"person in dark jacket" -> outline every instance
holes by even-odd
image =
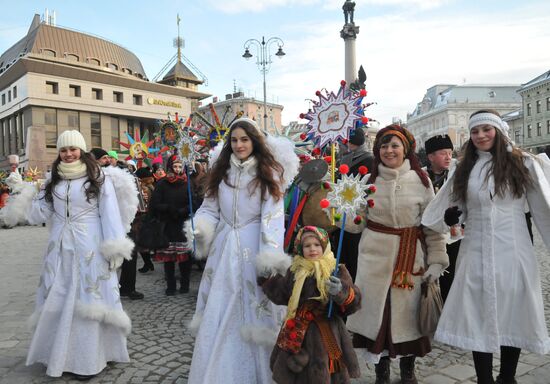
[[[345,164],[349,167],[349,174],[354,176],[361,173],[361,171],[365,172],[365,170],[370,171],[374,159],[372,153],[368,151],[365,142],[365,133],[363,129],[359,127],[352,132],[347,144],[349,152],[343,154],[340,160],[340,165]],[[358,248],[361,235],[344,231],[341,255],[341,262],[345,264],[354,282],[355,280],[357,268]],[[337,229],[331,233],[332,252],[336,252],[338,246],[340,233],[341,229]]]
[[[168,241],[168,247],[156,250],[155,260],[164,262],[165,277],[167,284],[166,295],[173,296],[176,292],[175,264],[178,264],[180,272],[180,293],[187,293],[189,289],[189,281],[191,268],[190,249],[186,247],[186,239],[183,230],[184,221],[190,217],[187,177],[183,170],[183,164],[181,158],[177,155],[171,155],[167,163],[167,176],[157,182],[149,206],[150,212],[165,224],[164,235]]]
[[[360,306],[361,295],[358,289],[353,283],[345,266],[341,264],[337,276],[331,276],[337,264],[330,247],[328,235],[322,228],[311,226],[302,227],[296,236],[294,251],[295,255],[291,266],[284,275],[277,274],[267,278],[259,277],[258,281],[267,297],[275,304],[288,306],[286,320],[282,327],[270,359],[273,380],[277,383],[295,383],[343,384],[349,383],[351,378],[360,376],[360,369],[350,336],[341,317],[355,312]],[[334,300],[333,311],[328,318],[329,300]]]

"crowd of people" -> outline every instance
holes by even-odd
[[[179,271],[179,293],[189,294],[192,260],[203,260],[201,278],[193,320],[185,326],[196,336],[188,383],[347,383],[360,376],[367,363],[375,364],[376,384],[389,384],[391,360],[399,360],[401,384],[416,384],[415,359],[429,359],[432,339],[472,352],[478,384],[514,384],[521,349],[545,355],[550,351],[538,265],[532,244],[531,216],[546,245],[550,248],[550,160],[518,149],[509,137],[508,128],[495,110],[481,110],[471,115],[469,122],[470,138],[453,159],[455,146],[447,135],[432,137],[424,143],[429,163],[423,168],[416,153],[416,139],[406,128],[393,123],[377,132],[372,153],[365,149],[365,133],[357,126],[338,158],[338,165],[346,164],[351,174],[364,176],[376,189],[371,203],[343,222],[330,208],[324,212],[338,228],[301,224],[293,227],[291,255],[284,252],[285,232],[289,230],[288,206],[285,197],[301,166],[291,141],[264,134],[254,120],[239,117],[230,126],[225,140],[212,151],[207,169],[202,163],[187,165],[175,150],[150,168],[118,160],[118,154],[95,147],[88,152],[84,138],[78,131],[64,131],[57,140],[58,155],[45,182],[38,184],[24,217],[32,224],[48,223],[50,233],[32,319],[34,330],[26,364],[41,363],[47,367],[46,375],[57,377],[68,371],[78,380],[88,380],[104,370],[108,362],[129,362],[126,342],[132,326],[119,297],[138,300],[144,297],[135,287],[138,255],[143,259],[142,274],[154,270],[154,262],[163,263],[167,297],[177,294],[176,264]],[[445,302],[435,335],[428,334],[418,326],[423,285],[436,281]],[[493,378],[493,353],[501,353],[498,377]],[[334,257],[341,247],[341,265]]]

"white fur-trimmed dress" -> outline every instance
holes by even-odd
[[[189,384],[208,383],[271,383],[269,358],[287,308],[273,305],[257,284],[256,264],[258,260],[268,260],[278,264],[282,272],[290,265],[290,258],[283,253],[284,224],[283,198],[276,201],[271,195],[262,201],[259,188],[250,195],[249,184],[256,175],[257,161],[253,157],[242,163],[232,154],[228,180],[235,188],[221,182],[217,198],[206,198],[195,216],[195,228],[205,236],[197,239],[197,253],[208,258],[200,285],[196,310],[192,324],[197,333],[189,379]]]
[[[130,258],[133,242],[126,237],[125,224],[121,219],[115,188],[110,176],[106,176],[98,199],[87,201],[84,191],[86,177],[60,181],[53,190],[53,204],[42,199],[43,191],[33,200],[28,216],[29,221],[34,224],[49,222],[51,229],[37,294],[35,311],[31,317],[31,324],[35,327],[27,359],[27,365],[38,362],[47,366],[47,376],[60,377],[64,371],[85,375],[98,374],[105,366],[108,361],[129,362],[126,339],[131,327],[131,322],[121,305],[116,271],[108,269],[110,261]]]

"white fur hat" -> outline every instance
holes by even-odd
[[[68,130],[59,135],[57,142],[57,151],[64,147],[69,147],[71,146],[80,148],[82,151],[86,152],[87,150],[86,144],[84,138],[80,132],[76,130]]]
[[[10,164],[15,164],[15,163],[19,164],[19,156],[14,154],[10,154],[12,155],[8,155],[8,160]]]

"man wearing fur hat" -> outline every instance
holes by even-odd
[[[453,149],[453,143],[448,135],[437,135],[428,139],[425,143],[425,148],[429,163],[425,169],[431,179],[434,191],[437,194],[447,179],[450,169],[456,167],[456,159],[452,159]],[[454,278],[456,261],[460,245],[460,240],[453,240],[448,237],[446,249],[449,259],[449,265],[445,273],[439,279],[442,297],[444,301],[447,296]]]

